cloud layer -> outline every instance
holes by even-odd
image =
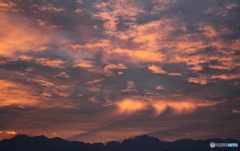
[[[80,0],[70,0],[66,2],[62,0],[38,1],[23,1],[3,0],[0,4],[0,97],[0,124],[0,139],[19,133],[25,133],[31,135],[46,135],[50,137],[58,136],[68,139],[80,140],[92,142],[97,141],[105,142],[110,138],[115,140],[142,134],[150,134],[164,140],[175,140],[179,138],[190,138],[197,139],[213,137],[227,138],[231,137],[239,139],[239,134],[235,133],[240,120],[238,114],[240,109],[239,104],[240,92],[240,53],[239,9],[240,5],[237,0],[224,1],[210,0],[199,1],[181,0],[154,0],[146,1],[138,0],[102,1],[92,0],[88,1]],[[223,133],[215,130],[219,125],[226,128]],[[201,127],[199,123],[204,123]]]

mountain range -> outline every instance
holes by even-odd
[[[198,140],[195,141],[191,139],[183,139],[172,142],[161,141],[157,138],[146,135],[138,136],[134,138],[126,139],[123,142],[111,141],[105,144],[99,143],[87,143],[75,141],[68,141],[58,137],[52,138],[48,138],[44,136],[38,136],[30,137],[26,135],[17,135],[10,139],[4,139],[0,141],[0,151],[240,151],[240,147],[217,147],[211,148],[210,145],[211,142],[218,143],[235,143],[240,144],[240,140],[235,140],[230,138],[225,140],[220,139],[216,139]]]

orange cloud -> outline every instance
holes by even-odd
[[[55,59],[43,58],[35,58],[31,56],[23,55],[22,55],[17,58],[19,59],[29,61],[33,61],[44,66],[48,66],[56,68],[64,68],[66,67],[62,64],[66,64],[67,62],[68,61],[63,61],[59,59]]]
[[[71,77],[67,74],[65,73],[67,72],[62,72],[56,76],[61,77],[69,78]]]
[[[236,79],[240,79],[240,74],[223,74],[219,75],[215,75],[211,76],[211,79],[216,79],[217,78],[227,80]]]
[[[76,67],[89,68],[93,67],[95,62],[93,61],[81,60],[76,61],[76,64],[73,66]]]
[[[88,99],[88,100],[95,103],[99,103],[100,102],[97,97],[93,96]]]
[[[189,68],[189,70],[200,71],[204,70],[203,69],[203,67],[199,65],[194,65],[194,66]]]
[[[167,72],[161,69],[161,67],[154,65],[150,66],[147,68],[152,71],[152,73],[162,74],[166,74]]]
[[[170,102],[172,103],[167,103],[167,105],[171,107],[174,111],[174,113],[179,114],[186,113],[190,113],[196,109],[196,104],[189,102]]]
[[[12,2],[0,2],[0,10],[3,11],[18,12],[19,11],[19,7],[18,9],[16,3]]]
[[[235,3],[231,3],[227,5],[226,8],[226,9],[230,9],[239,7],[239,4]]]
[[[140,62],[159,61],[160,62],[164,60],[165,59],[165,55],[164,55],[160,52],[155,52],[140,50],[136,50],[122,49],[118,49],[120,48],[107,52],[111,54],[116,54],[122,56],[126,56],[132,58],[133,63],[135,61],[139,62],[140,60]]]
[[[135,84],[134,81],[127,81],[127,87],[130,88],[135,88]]]
[[[146,99],[144,100],[132,99],[128,98],[118,102],[115,104],[117,107],[117,113],[120,114],[131,114],[137,111],[148,109],[154,109],[154,115],[157,116],[161,114],[169,108],[170,109],[172,109],[173,113],[176,114],[188,114],[193,112],[198,106],[198,104],[190,101],[166,101],[150,100]]]
[[[108,40],[100,40],[100,42],[96,43],[89,43],[85,45],[67,45],[67,47],[69,47],[73,49],[90,49],[94,48],[94,49],[98,48],[102,48],[106,47],[111,46],[110,43],[110,41]]]
[[[41,93],[41,96],[45,98],[46,97],[51,97],[52,95],[52,94],[44,92],[45,93]]]
[[[123,92],[130,92],[128,93],[135,92],[139,92],[135,89],[124,89],[120,91]]]
[[[157,14],[166,9],[170,7],[172,5],[169,5],[169,4],[177,2],[177,0],[154,0],[153,3],[155,4],[152,11],[151,12],[152,16],[153,14]]]
[[[182,74],[180,73],[170,73],[167,75],[176,76],[182,76]]]
[[[40,84],[41,85],[48,87],[54,86],[55,84],[51,82],[50,82],[46,79],[40,76],[35,77],[37,78],[28,78],[27,81],[32,82],[36,82]]]
[[[83,9],[77,9],[73,12],[79,13],[79,14],[83,12]]]
[[[130,114],[145,108],[146,107],[146,103],[145,103],[141,101],[129,99],[124,99],[124,100],[117,102],[116,103],[117,109],[118,107],[117,113],[121,114],[126,113],[126,114]]]
[[[106,2],[95,3],[94,6],[96,8],[102,10],[102,11],[92,15],[93,18],[101,19],[106,21],[105,25],[104,23],[104,28],[106,29],[106,33],[110,34],[116,34],[113,32],[116,32],[116,25],[118,20],[118,16],[124,16],[124,19],[133,20],[133,21],[137,19],[135,18],[139,13],[143,13],[144,11],[139,8],[134,1],[115,1],[111,0],[106,3]],[[111,10],[109,9],[110,7],[111,9]]]
[[[107,76],[110,76],[115,74],[110,70],[115,69],[126,69],[128,68],[124,65],[120,63],[119,64],[115,65],[117,64],[109,64],[106,66],[105,66],[103,70],[104,70],[104,74]]]
[[[100,89],[96,87],[92,87],[87,89],[90,91],[95,92],[99,92],[100,90]]]
[[[1,12],[0,17],[1,22],[0,27],[1,31],[0,36],[0,42],[1,40],[0,49],[0,55],[9,57],[13,55],[16,52],[25,52],[33,50],[34,51],[39,51],[41,50],[37,50],[43,45],[49,42],[49,40],[51,36],[51,34],[41,31],[29,25],[27,20],[23,20],[10,15],[7,15]]]
[[[232,109],[232,112],[235,113],[240,113],[240,111],[238,110]]]
[[[215,65],[209,65],[210,68],[216,69],[220,69],[231,70],[233,68],[229,66]]]
[[[15,135],[18,134],[14,131],[7,131],[7,134],[11,135]]]
[[[73,92],[74,89],[72,87],[74,86],[70,84],[66,85],[59,84],[51,82],[47,79],[41,76],[37,76],[34,78],[28,78],[27,81],[31,82],[35,82],[39,84],[40,85],[45,86],[44,89],[44,90],[51,91],[59,95],[59,96],[66,97],[70,96]],[[44,95],[43,97],[45,97]]]
[[[159,85],[155,88],[159,90],[160,89],[165,89],[160,85]]]
[[[105,79],[102,78],[98,79],[86,82],[85,84],[95,84],[100,82],[104,80]]]
[[[191,82],[196,83],[202,85],[206,85],[208,82],[207,78],[204,76],[200,76],[202,77],[191,77],[187,78],[188,82]]]
[[[153,103],[152,105],[155,110],[155,116],[157,116],[161,114],[167,109],[167,105],[163,103],[159,102],[155,102],[157,103]]]
[[[214,102],[205,100],[203,101],[198,100],[189,98],[182,98],[181,96],[177,96],[171,95],[173,96],[168,96],[167,98],[158,96],[150,98],[144,97],[129,98],[116,102],[115,104],[117,108],[117,113],[120,114],[132,114],[138,111],[145,110],[153,110],[154,112],[154,116],[158,116],[165,112],[169,108],[173,113],[174,114],[178,115],[183,114],[189,114],[193,112],[199,107],[203,107],[212,106],[223,102]],[[176,97],[178,97],[177,101],[176,102]]]
[[[41,7],[39,7],[39,10],[44,11],[54,12],[58,12],[63,11],[63,8],[56,8],[53,4],[49,3],[48,5]]]
[[[35,60],[35,58],[31,56],[24,55],[20,55],[18,58],[22,60],[30,61],[31,60]]]
[[[110,64],[104,67],[106,68],[103,68],[107,70],[112,69],[126,69],[128,68],[124,65],[120,63],[118,65],[112,64]]]
[[[204,31],[203,34],[204,35],[207,37],[211,38],[219,35],[219,34],[211,25],[203,23],[199,23],[201,24],[198,24],[199,30],[203,30]]]
[[[55,59],[51,60],[47,58],[38,58],[37,57],[36,62],[44,66],[48,66],[58,68],[65,68],[63,65],[63,64],[68,62],[64,61],[63,61],[59,59]]]
[[[198,105],[196,106],[212,106],[218,104],[223,102],[216,102],[205,100],[196,104]]]
[[[34,99],[33,94],[34,96],[34,92],[29,88],[21,84],[12,82],[5,80],[0,80],[0,99],[1,97],[0,107],[12,105],[32,106],[36,105],[38,102],[38,101]]]
[[[137,90],[135,88],[136,85],[135,85],[134,81],[127,81],[127,89],[124,89],[120,91],[123,92],[137,92]]]
[[[157,102],[153,102],[155,103],[151,104],[152,106],[155,110],[155,115],[157,116],[164,112],[167,108],[171,108],[174,112],[176,114],[190,113],[195,110],[197,106],[196,105],[196,104],[189,102],[183,102],[185,101],[180,102],[164,101],[159,101]]]
[[[3,65],[7,63],[7,61],[0,61],[0,65]]]

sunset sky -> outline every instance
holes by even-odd
[[[65,139],[89,142],[106,142],[112,140],[119,140],[145,134],[156,137],[165,141],[173,141],[183,138],[197,139],[218,138],[224,139],[229,138],[240,139],[240,17],[240,0],[234,0],[0,0],[0,139],[12,137],[17,134],[26,134],[30,136],[43,135],[50,137],[60,137]]]

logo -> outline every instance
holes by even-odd
[[[214,148],[215,147],[215,143],[213,142],[211,142],[210,145],[211,148]]]
[[[210,145],[211,148],[218,147],[238,147],[238,143],[217,143],[211,142]]]

